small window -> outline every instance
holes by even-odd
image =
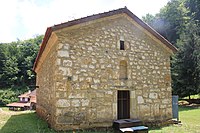
[[[120,40],[120,50],[125,50],[124,41]]]

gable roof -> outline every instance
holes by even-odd
[[[53,31],[54,31],[68,27],[79,24],[90,21],[98,19],[115,15],[124,13],[128,15],[130,17],[137,23],[149,32],[155,37],[159,40],[170,49],[174,52],[178,51],[176,50],[178,49],[174,46],[167,40],[157,32],[153,29],[147,24],[145,23],[135,15],[129,10],[126,7],[102,13],[96,14],[89,16],[83,18],[77,19],[63,23],[57,25],[51,26],[53,27],[48,27],[45,33],[45,35],[43,39],[42,44],[40,48],[39,52],[34,63],[33,70],[35,70],[37,66],[39,60],[44,50],[51,35]]]
[[[35,90],[26,92],[18,96],[19,97],[29,98],[31,96],[36,96],[36,88]]]

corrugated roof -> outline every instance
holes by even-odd
[[[115,10],[114,10],[107,12],[97,14],[89,16],[83,18],[77,19],[56,25],[47,28],[45,35],[43,39],[43,41],[36,59],[33,68],[34,71],[37,66],[38,62],[38,61],[42,54],[50,37],[52,32],[60,29],[68,27],[79,24],[90,21],[106,17],[113,16],[113,15],[125,13],[126,14],[130,17],[141,26],[149,32],[158,39],[165,45],[169,48],[174,52],[178,51],[176,50],[178,49],[174,46],[167,40],[157,32],[148,25],[145,23],[135,15],[129,10],[125,7],[126,8],[122,8]]]

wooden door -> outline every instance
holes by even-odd
[[[118,101],[117,105],[118,111],[117,110],[118,114],[118,119],[129,119],[130,117],[130,92],[128,91],[118,91],[118,98],[117,102]]]

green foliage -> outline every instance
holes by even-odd
[[[193,99],[200,99],[200,94],[195,94],[197,95],[191,95],[190,98]],[[187,97],[183,97],[183,99],[189,99],[188,95]]]
[[[15,88],[11,88],[1,89],[0,92],[0,103],[1,107],[3,105],[5,105],[9,103],[19,101],[19,100],[18,96],[23,93],[29,90],[28,89],[27,87],[17,87],[19,88],[13,87]]]
[[[39,36],[35,38],[23,41],[18,40],[17,42],[8,43],[4,43],[0,44],[0,88],[9,88],[15,86],[25,86],[34,85],[35,83],[35,74],[32,70],[33,65],[39,49],[39,45],[41,44],[43,36]]]
[[[0,44],[0,105],[4,105],[8,103],[17,101],[20,94],[23,93],[28,90],[29,86],[34,86],[35,84],[35,73],[32,71],[33,65],[39,49],[39,45],[41,44],[43,36],[39,36],[35,38],[23,41],[18,40],[17,42],[8,43],[4,43]]]
[[[179,33],[184,26],[184,24],[188,21],[189,17],[187,15],[189,11],[184,5],[185,0],[172,0],[174,1],[168,2],[168,4],[166,6],[161,9],[159,13],[154,16],[149,14],[147,14],[144,18],[143,16],[143,20],[151,26],[162,35],[166,38],[172,43],[175,44],[177,39],[179,38]]]
[[[35,113],[30,111],[22,112],[17,112],[3,111],[5,112],[0,112],[0,132],[3,133],[38,133],[55,133],[57,132],[53,130],[49,128],[46,122],[41,120],[39,117],[37,117]]]
[[[161,9],[159,13],[154,16],[149,14],[148,14],[142,19],[155,29],[177,47],[178,47],[178,51],[176,55],[172,57],[172,63],[171,65],[172,69],[172,73],[173,85],[172,83],[173,90],[173,94],[176,94],[182,97],[200,93],[200,26],[199,28],[200,22],[200,0],[171,0],[166,6]]]
[[[200,80],[199,75],[200,77],[200,71],[199,67],[200,63],[200,35],[200,27],[193,21],[191,21],[186,27],[184,32],[180,35],[180,39],[176,41],[179,46],[179,51],[176,56],[176,61],[174,62],[173,71],[174,89],[174,93],[178,94],[182,97],[199,93],[200,92],[199,87],[200,89]]]

